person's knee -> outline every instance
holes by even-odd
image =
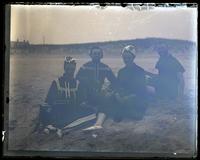
[[[151,86],[147,86],[146,89],[148,95],[155,95],[155,88]]]

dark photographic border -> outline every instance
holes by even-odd
[[[40,151],[16,151],[8,150],[8,132],[4,132],[4,136],[5,138],[2,144],[3,148],[3,152],[2,152],[4,157],[19,157],[23,158],[27,157],[42,158],[57,158],[55,157],[64,158],[96,158],[100,159],[105,158],[119,159],[124,158],[139,158],[146,159],[144,158],[152,159],[156,158],[160,159],[167,158],[193,158],[191,159],[197,158],[197,152],[195,157],[191,157],[194,155],[183,154],[179,155],[181,154],[176,155],[171,153],[138,153],[140,152],[134,153],[124,153],[126,152],[121,153],[113,152],[114,153],[108,152],[100,152],[102,153],[92,152],[87,153],[85,152],[74,152],[44,151],[46,152]],[[1,103],[3,104],[2,111],[2,131],[8,131],[8,120],[9,114],[8,110],[9,104],[9,73],[10,61],[9,63],[10,57],[10,11],[11,9],[10,4],[38,4],[54,4],[52,3],[47,3],[35,2],[24,3],[12,2],[9,4],[10,3],[5,3],[2,10],[3,14],[3,32],[1,37],[3,37],[2,52],[1,56],[2,73],[2,77],[1,75],[3,82],[1,83],[2,85],[2,101]],[[60,4],[75,5],[89,5],[89,3],[59,3],[60,6]],[[186,4],[185,3],[182,5],[186,5],[189,7],[196,7],[197,5],[196,3]],[[116,4],[109,4],[103,3],[99,6],[103,7],[107,5],[114,5]],[[158,3],[155,5],[159,5],[167,7],[165,3],[159,4]],[[127,4],[125,3],[118,4],[117,5],[127,6]],[[97,4],[92,3],[95,5]],[[176,7],[176,4],[172,4],[175,5]]]

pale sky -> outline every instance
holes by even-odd
[[[44,5],[40,6],[36,5],[11,5],[11,41],[20,40],[29,40],[29,42],[34,44],[43,43],[44,38],[46,44],[59,44],[80,43],[106,41],[119,40],[153,37],[188,40],[196,42],[197,40],[197,8],[157,8],[147,11],[142,11],[132,10],[118,6],[109,6],[102,10],[92,6],[82,6]]]

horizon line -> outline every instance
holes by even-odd
[[[181,39],[171,38],[155,37],[147,37],[145,38],[126,39],[114,40],[106,41],[91,41],[87,42],[73,43],[44,43],[46,44],[40,43],[28,43],[31,45],[81,45],[88,44],[103,43],[110,43],[114,42],[127,41],[136,40],[151,39],[156,39],[171,40],[184,41],[196,44],[196,41],[188,40]],[[12,42],[17,42],[16,40],[14,41],[9,41]],[[23,42],[24,40],[20,41],[18,42]],[[26,42],[29,40],[25,40]]]

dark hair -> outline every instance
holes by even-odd
[[[103,52],[102,48],[98,47],[99,46],[95,46],[91,48],[90,51],[89,55],[91,56],[94,49],[95,50],[100,50],[101,58],[103,58]]]

